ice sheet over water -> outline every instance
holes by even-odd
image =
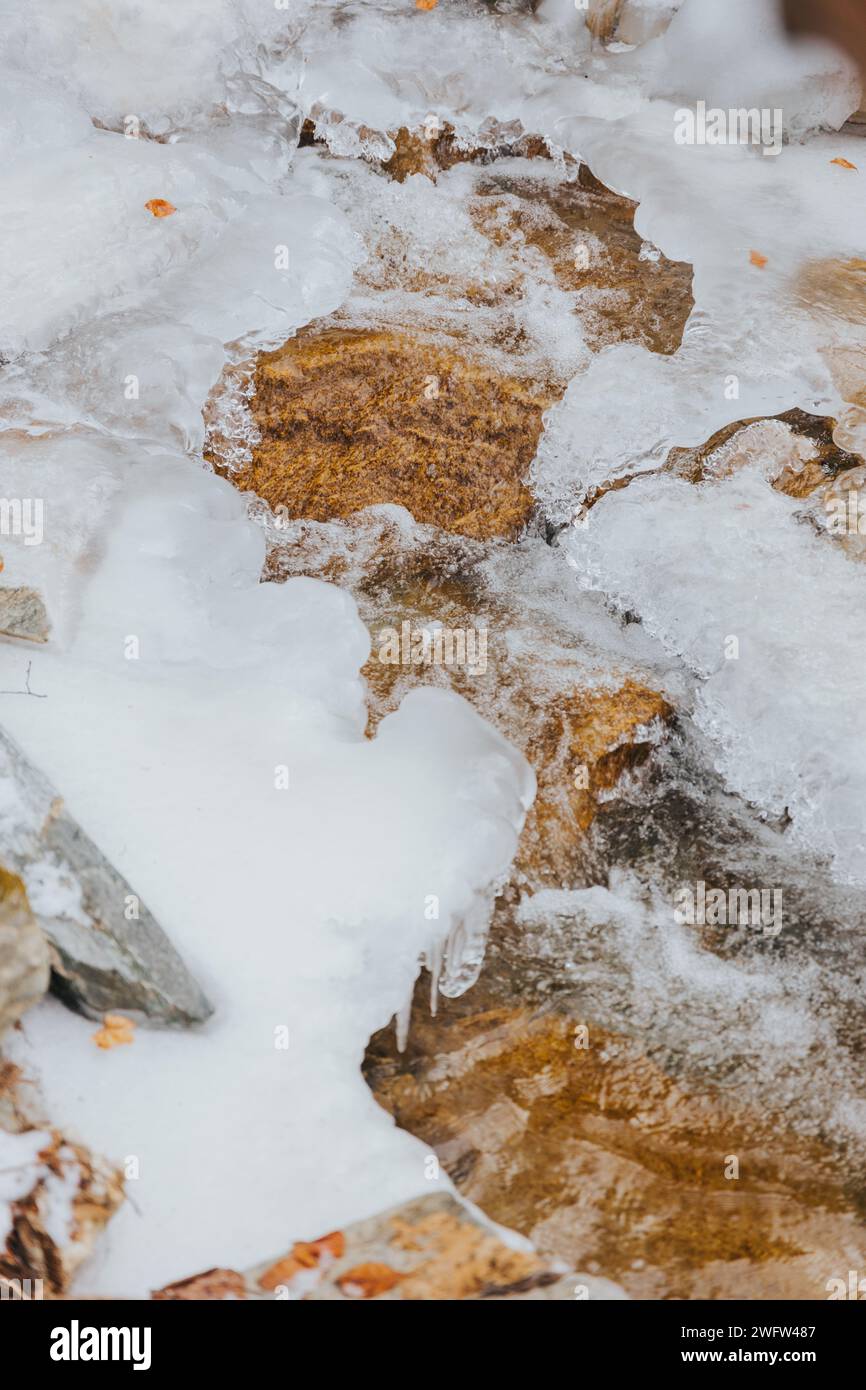
[[[31,6],[3,0],[0,117],[6,183],[0,240],[1,482],[5,494],[40,489],[50,510],[44,547],[3,537],[4,578],[41,585],[57,617],[57,647],[33,657],[33,684],[47,699],[5,698],[1,718],[62,790],[72,811],[148,902],[217,1004],[217,1018],[201,1035],[139,1035],[132,1047],[99,1052],[86,1025],[51,1002],[29,1016],[15,1055],[42,1072],[51,1116],[115,1158],[138,1157],[142,1174],[125,1209],[81,1287],[130,1294],[209,1265],[246,1262],[424,1189],[423,1151],[376,1107],[357,1074],[365,1039],[407,999],[420,952],[434,952],[426,900],[438,897],[440,934],[473,914],[507,869],[532,787],[524,762],[456,696],[418,691],[365,743],[360,669],[370,640],[347,594],[311,579],[258,585],[265,541],[232,488],[201,469],[202,405],[223,367],[341,305],[364,253],[351,201],[306,155],[291,169],[302,116],[309,116],[336,154],[391,153],[390,131],[436,116],[474,139],[490,120],[545,136],[554,150],[584,157],[607,184],[640,201],[637,230],[668,256],[694,263],[696,308],[677,355],[614,346],[587,361],[551,315],[545,346],[579,375],[549,418],[533,477],[549,518],[564,521],[591,486],[653,468],[672,444],[698,443],[727,421],[788,408],[841,409],[841,386],[825,345],[859,347],[857,328],[825,301],[820,265],[859,256],[863,183],[829,160],[860,155],[856,138],[832,134],[860,102],[846,62],[818,44],[780,51],[765,2],[629,4],[622,33],[635,50],[606,50],[566,0],[545,0],[533,18],[467,2],[423,12],[399,0],[278,7],[241,0]],[[862,696],[857,567],[796,521],[795,506],[750,472],[698,488],[653,476],[609,495],[563,548],[585,581],[634,614],[695,684],[695,710],[727,783],[771,814],[789,811],[793,837],[832,856],[838,873],[862,881],[864,763],[850,743]],[[671,135],[676,107],[697,101],[782,107],[787,144],[777,158],[746,148],[677,147]],[[423,222],[433,202],[424,186],[380,192],[404,218]],[[23,680],[25,656],[3,647],[4,687]],[[635,927],[631,907],[606,900],[590,906]],[[740,660],[724,663],[718,643],[739,634]],[[155,220],[143,205],[167,198],[177,212]],[[692,953],[679,962],[695,991],[702,986]],[[801,1025],[776,1004],[780,1038]],[[735,982],[742,993],[762,985],[756,972]],[[452,248],[471,255],[469,227]],[[721,966],[711,988],[731,986]]]

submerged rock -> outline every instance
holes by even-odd
[[[529,517],[533,500],[523,481],[534,455],[541,428],[542,413],[551,398],[517,379],[499,374],[482,360],[424,337],[403,332],[332,328],[317,332],[302,332],[277,352],[262,355],[257,362],[253,410],[260,441],[240,482],[276,508],[318,521],[348,516],[363,506],[392,502],[409,508],[417,520],[476,538],[517,535]]]
[[[390,1029],[373,1036],[364,1065],[368,1084],[402,1127],[431,1145],[462,1193],[494,1219],[527,1235],[539,1251],[617,1281],[633,1298],[825,1298],[827,1277],[866,1257],[866,1237],[820,1143],[796,1138],[778,1116],[754,1110],[721,1088],[690,1086],[669,1076],[644,1043],[606,1032],[576,1010],[539,1005],[535,988],[496,973],[489,960],[479,982],[463,999],[442,1001],[437,1017],[429,1016],[420,982],[407,1051],[398,1055]],[[558,963],[550,960],[546,972],[554,979]]]
[[[401,504],[420,522],[477,539],[518,536],[531,518],[534,503],[527,482],[545,413],[594,352],[614,343],[639,342],[652,351],[670,353],[678,347],[693,303],[691,266],[669,261],[634,231],[635,203],[607,189],[581,165],[559,166],[549,158],[499,158],[489,150],[463,150],[448,131],[431,136],[415,133],[399,147],[402,184],[362,163],[330,159],[319,151],[302,151],[315,160],[314,177],[331,179],[333,198],[349,212],[368,252],[345,304],[276,350],[231,366],[206,407],[209,460],[241,489],[255,492],[281,515],[324,521],[376,504]],[[409,177],[415,156],[437,179]]]
[[[66,811],[57,793],[8,736],[0,729],[0,785],[7,789],[6,810],[0,828],[0,851],[25,883],[35,917],[51,946],[52,988],[63,1000],[88,1017],[101,1019],[105,1013],[124,1009],[162,1025],[184,1025],[205,1020],[213,1009],[145,905]]]

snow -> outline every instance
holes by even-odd
[[[525,761],[460,698],[435,689],[414,691],[367,741],[362,667],[371,641],[347,592],[309,578],[259,585],[265,538],[240,495],[202,466],[203,404],[222,371],[355,297],[373,217],[426,234],[428,259],[456,272],[477,265],[478,239],[462,209],[474,175],[455,168],[436,197],[424,178],[398,188],[294,146],[307,115],[338,156],[394,150],[389,133],[436,116],[470,139],[493,120],[545,136],[554,152],[584,157],[601,180],[640,202],[635,225],[648,244],[694,265],[696,305],[679,352],[664,358],[632,344],[588,356],[553,285],[540,285],[521,311],[531,349],[573,379],[549,416],[531,478],[549,518],[567,522],[588,491],[608,480],[646,474],[603,500],[545,561],[580,605],[590,588],[641,618],[662,670],[674,666],[727,785],[770,814],[790,813],[795,843],[829,856],[840,879],[861,883],[866,872],[866,759],[852,742],[863,694],[858,567],[797,521],[796,505],[769,487],[773,459],[696,487],[653,473],[672,446],[699,443],[730,421],[797,407],[844,416],[855,441],[864,427],[846,408],[828,346],[859,352],[859,326],[803,290],[816,264],[859,257],[863,179],[829,162],[860,159],[858,139],[837,130],[861,99],[847,60],[819,43],[782,49],[768,0],[631,0],[613,49],[594,44],[573,4],[547,0],[532,19],[461,1],[424,13],[402,0],[279,6],[240,0],[69,1],[41,9],[2,0],[0,129],[6,183],[0,238],[0,474],[4,495],[46,499],[44,544],[3,535],[4,580],[41,587],[55,626],[49,649],[0,648],[3,689],[23,689],[27,661],[41,699],[3,698],[2,723],[61,790],[69,809],[152,909],[217,1007],[208,1027],[185,1035],[138,1031],[132,1047],[97,1050],[89,1025],[50,1000],[29,1014],[9,1053],[41,1078],[51,1120],[119,1162],[136,1157],[140,1176],[77,1289],[132,1296],[214,1264],[240,1267],[427,1189],[423,1148],[378,1108],[358,1073],[367,1037],[406,1005],[421,953],[438,960],[447,940],[446,993],[472,978],[492,890],[505,878],[535,785]],[[676,109],[697,102],[782,108],[786,143],[777,159],[743,146],[678,146],[673,137]],[[672,972],[699,993],[754,986],[678,937],[667,945]],[[772,1016],[772,1038],[807,1037],[810,1020],[784,1002]],[[167,198],[176,212],[155,219],[144,204]],[[740,636],[740,660],[724,660],[726,635]]]
[[[132,1195],[146,1225],[129,1206],[114,1220],[103,1258],[91,1265],[80,1286],[135,1294],[212,1263],[252,1264],[294,1237],[374,1210],[425,1187],[422,1146],[396,1133],[365,1087],[357,1068],[366,1040],[408,997],[420,953],[472,913],[476,898],[506,872],[534,786],[524,761],[460,699],[438,691],[417,691],[382,725],[375,742],[363,739],[364,701],[358,674],[370,641],[346,592],[303,577],[279,586],[258,585],[264,540],[230,486],[177,460],[131,468],[99,569],[90,580],[82,619],[70,651],[35,657],[32,676],[47,697],[3,712],[9,728],[66,791],[68,806],[153,910],[216,1004],[216,1022],[195,1036],[138,1032],[134,1046],[106,1054],[93,1047],[90,1026],[50,1002],[29,1016],[20,1061],[39,1061],[48,1108],[114,1158],[138,1157],[141,1176]],[[139,659],[125,660],[126,638],[139,641]]]
[[[0,1129],[0,1250],[4,1249],[13,1221],[12,1205],[30,1192],[40,1178],[44,1176],[44,1165],[39,1162],[39,1154],[51,1141],[51,1136],[44,1131],[31,1130],[20,1133],[9,1133]]]

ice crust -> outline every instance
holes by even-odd
[[[291,161],[304,116],[338,155],[392,152],[391,131],[436,117],[476,140],[495,123],[545,136],[554,154],[584,157],[601,180],[640,202],[635,225],[651,246],[694,264],[696,305],[680,351],[668,359],[636,347],[611,347],[590,360],[570,338],[549,347],[577,376],[548,418],[532,479],[549,519],[565,522],[590,488],[655,468],[672,445],[698,444],[726,422],[794,407],[846,414],[823,349],[828,340],[860,346],[857,326],[803,300],[800,277],[811,263],[859,256],[863,181],[829,162],[860,157],[857,138],[837,131],[861,100],[850,66],[818,43],[782,49],[767,0],[626,5],[627,52],[598,44],[569,0],[544,0],[535,16],[501,15],[469,0],[422,13],[405,0],[277,6],[246,0],[69,1],[43,8],[2,0],[0,125],[5,191],[0,237],[0,492],[45,497],[47,526],[41,547],[3,536],[4,580],[40,587],[56,622],[52,650],[0,647],[3,689],[23,689],[27,662],[41,699],[4,695],[0,719],[64,793],[72,813],[141,892],[217,1006],[216,1020],[198,1034],[145,1034],[107,1053],[92,1046],[89,1026],[50,1001],[31,1013],[9,1051],[42,1078],[50,1115],[140,1176],[78,1289],[132,1295],[215,1264],[241,1266],[427,1189],[423,1149],[375,1105],[357,1070],[367,1037],[405,1004],[418,966],[506,875],[534,783],[524,761],[456,695],[418,690],[365,742],[362,667],[370,640],[347,593],[310,578],[260,586],[264,539],[238,493],[202,467],[203,403],[223,369],[344,304],[364,255],[362,229],[332,169],[317,178],[311,154]],[[574,604],[584,583],[642,618],[663,669],[676,659],[728,785],[773,815],[788,810],[798,841],[827,853],[840,877],[863,881],[865,760],[851,745],[863,692],[857,567],[806,528],[758,470],[699,488],[653,475],[607,496],[560,549],[575,565]],[[787,143],[778,158],[744,147],[677,147],[671,135],[676,108],[697,101],[782,108]],[[433,205],[418,175],[396,200],[400,215],[424,220]],[[738,633],[740,661],[724,662],[719,643]],[[177,212],[156,220],[143,204],[166,198]]]

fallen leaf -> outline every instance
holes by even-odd
[[[300,1271],[316,1268],[321,1261],[324,1269],[343,1255],[345,1247],[345,1240],[342,1232],[336,1231],[310,1242],[296,1242],[289,1254],[279,1260],[260,1276],[258,1282],[260,1287],[271,1291],[281,1284],[289,1283]]]
[[[151,1293],[152,1300],[182,1300],[219,1301],[228,1299],[237,1300],[246,1298],[246,1288],[243,1275],[233,1269],[215,1268],[166,1286]]]
[[[370,1262],[356,1266],[339,1277],[336,1282],[342,1293],[347,1297],[368,1299],[376,1297],[394,1287],[405,1275],[382,1263]]]
[[[163,218],[171,215],[177,210],[169,201],[159,198],[154,198],[145,203],[145,208],[152,213],[155,218]]]
[[[128,1044],[134,1042],[134,1025],[133,1021],[124,1016],[115,1014],[105,1014],[102,1027],[91,1037],[97,1046],[103,1049],[109,1049],[119,1045]]]
[[[755,266],[762,269],[766,266],[768,258],[759,252],[754,250],[750,251],[750,263]]]
[[[842,157],[836,157],[829,162],[833,165],[836,165],[845,169],[850,170],[857,171],[857,166],[846,159]]]
[[[429,11],[435,8],[439,0],[416,0],[416,8],[423,11]]]

